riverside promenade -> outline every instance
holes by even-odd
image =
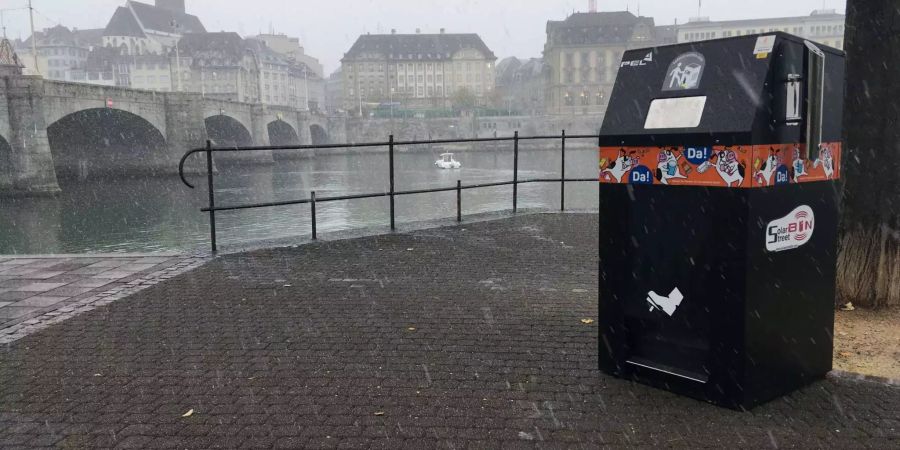
[[[834,376],[748,412],[731,411],[604,375],[597,368],[597,214],[533,214],[498,220],[221,256],[126,296],[21,335],[0,347],[0,447],[123,448],[464,448],[747,447],[900,448],[900,386]]]

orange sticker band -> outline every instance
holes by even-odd
[[[802,144],[779,144],[746,146],[614,147],[599,147],[599,182],[604,183],[626,183],[749,188],[840,179],[841,166],[841,142],[823,143],[814,161],[807,158],[806,146]]]

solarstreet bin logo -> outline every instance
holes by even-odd
[[[705,65],[705,58],[702,54],[695,52],[689,52],[681,55],[672,62],[667,71],[667,75],[662,90],[665,91],[674,91],[695,89],[699,87]]]
[[[814,230],[815,225],[814,212],[808,205],[803,205],[798,207],[785,217],[770,222],[767,228],[766,239],[766,249],[771,252],[778,252],[793,249],[801,246],[805,244],[810,240]]]

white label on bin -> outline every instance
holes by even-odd
[[[753,54],[755,55],[762,54],[766,54],[771,53],[774,48],[776,37],[775,35],[767,35],[758,37],[756,43]]]
[[[769,223],[766,229],[766,250],[772,252],[778,252],[793,249],[801,246],[807,243],[812,237],[815,225],[814,211],[807,205],[803,205],[794,209],[791,213],[784,217],[773,221]]]

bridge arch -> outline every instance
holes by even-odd
[[[236,118],[223,114],[206,117],[205,123],[207,134],[214,146],[223,147],[241,146],[244,147],[253,145],[253,139],[248,127]]]
[[[319,124],[314,123],[309,126],[311,143],[313,145],[319,145],[326,144],[330,143],[330,139],[326,130],[323,126]]]
[[[54,168],[61,183],[68,179],[100,175],[122,175],[138,173],[152,174],[168,164],[166,139],[161,131],[146,119],[128,111],[110,108],[93,108],[70,113],[51,123],[47,128],[47,134],[54,163]]]
[[[270,144],[274,146],[289,145],[298,145],[302,142],[296,129],[290,124],[280,119],[268,123],[267,127],[268,135]]]

